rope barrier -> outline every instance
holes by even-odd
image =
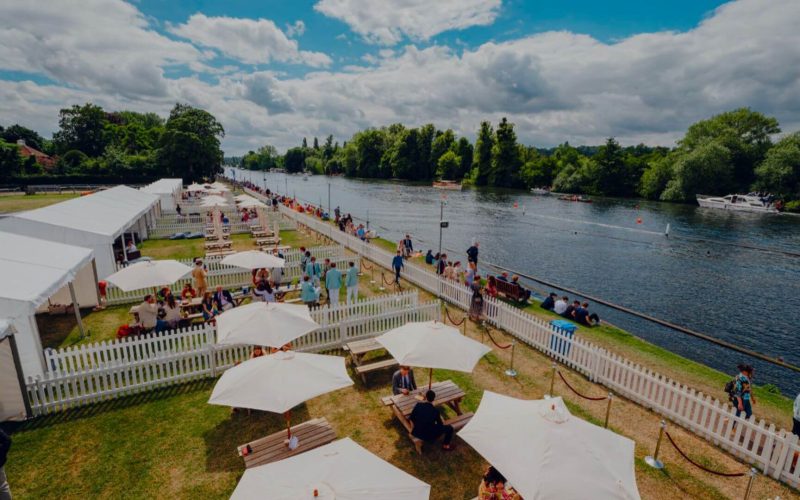
[[[368,266],[366,262],[367,262],[366,260],[362,260],[361,262],[361,266],[366,270],[370,270],[374,269],[374,266]]]
[[[599,401],[606,400],[609,396],[597,397],[593,397],[587,396],[579,392],[573,387],[569,383],[559,370],[557,371],[558,375],[568,388],[574,393],[580,397],[587,400],[595,401]]]
[[[383,283],[388,286],[395,286],[400,290],[402,290],[402,286],[397,282],[393,281],[388,281],[385,277],[385,273],[383,272],[382,271],[381,275]]]
[[[699,464],[686,455],[677,445],[669,433],[665,431],[666,436],[675,449],[678,451],[680,455],[690,463],[695,466],[706,472],[716,475],[726,477],[741,477],[746,475],[746,472],[738,473],[728,473],[716,471],[709,469],[703,465]]]
[[[460,326],[466,321],[467,317],[462,318],[460,322],[457,322],[453,320],[448,309],[445,307],[446,318],[456,327]]]
[[[490,332],[488,327],[487,326],[486,331],[487,335],[492,343],[498,348],[504,350],[513,347],[513,344],[508,344],[504,346],[501,345],[496,342],[492,336]]]

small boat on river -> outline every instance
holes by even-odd
[[[582,196],[584,195],[563,195],[557,199],[564,201],[577,202],[588,203],[592,203],[592,199]]]
[[[438,181],[434,181],[432,185],[434,188],[450,190],[462,190],[462,185],[460,182],[451,180],[440,180]]]
[[[772,213],[776,214],[780,212],[780,202],[773,203],[765,200],[757,196],[734,194],[730,194],[723,197],[715,197],[700,195],[695,196],[700,207],[736,211],[756,213]]]
[[[531,193],[537,195],[541,195],[545,196],[551,194],[551,192],[548,188],[534,187],[536,188],[531,188]]]

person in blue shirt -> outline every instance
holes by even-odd
[[[320,283],[321,273],[321,269],[320,265],[316,262],[316,258],[312,256],[307,264],[305,269],[305,273],[311,280],[314,286],[318,286]]]
[[[316,305],[317,299],[316,290],[309,276],[307,275],[303,277],[303,281],[301,287],[301,300],[310,308]]]
[[[330,262],[330,268],[326,273],[325,282],[328,293],[328,301],[331,306],[339,305],[339,294],[342,283],[342,274],[336,267],[336,262]]]
[[[399,285],[400,281],[400,276],[401,270],[404,266],[403,258],[400,250],[398,249],[395,256],[392,261],[392,267],[395,272],[395,283]]]
[[[349,265],[349,269],[347,270],[345,284],[347,291],[347,303],[350,304],[356,302],[358,298],[358,270],[355,266],[354,262],[350,260]]]
[[[754,370],[751,365],[740,364],[737,368],[741,371],[736,378],[734,393],[734,401],[736,405],[737,412],[737,416],[741,416],[743,412],[747,420],[752,416],[752,406],[755,402],[755,398],[751,394],[751,382]]]
[[[429,249],[426,254],[425,257],[425,261],[427,265],[433,265],[435,259],[434,255],[432,254],[432,250]],[[437,255],[436,259],[438,259]]]

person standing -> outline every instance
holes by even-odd
[[[479,242],[475,241],[472,246],[469,247],[466,252],[468,259],[468,263],[474,263],[476,267],[478,262],[479,246]]]
[[[470,286],[473,293],[471,300],[469,312],[469,317],[471,320],[476,322],[481,320],[483,316],[484,300],[480,283],[480,278],[476,276],[476,278]]]
[[[331,268],[331,262],[330,258],[325,258],[322,266],[321,275],[321,281],[325,283],[325,290],[327,299],[330,304],[331,299],[326,277],[328,272]]]
[[[301,300],[310,308],[316,305],[317,298],[315,288],[309,276],[305,275],[303,278],[303,282],[301,288]]]
[[[738,364],[739,373],[736,378],[734,389],[734,400],[737,411],[737,416],[741,416],[742,412],[747,420],[752,416],[752,406],[755,402],[755,398],[752,396],[751,387],[751,382],[754,370],[752,365]]]
[[[358,298],[358,270],[355,266],[354,262],[350,260],[349,264],[349,268],[346,274],[345,284],[347,291],[346,299],[348,304],[355,303]]]
[[[320,280],[321,269],[314,256],[311,256],[306,267],[305,272],[309,277],[315,286],[319,286]]]
[[[404,266],[403,258],[400,250],[398,249],[395,256],[392,261],[392,267],[395,272],[395,283],[399,285],[400,283],[400,275],[401,271]]]
[[[406,234],[404,239],[401,242],[401,250],[404,258],[410,258],[413,254],[413,243],[409,234]]]
[[[342,284],[342,274],[336,267],[336,263],[334,262],[330,264],[330,269],[326,272],[325,283],[328,296],[328,301],[331,306],[335,306],[339,304],[340,289]]]
[[[207,272],[204,268],[202,260],[198,259],[195,263],[195,267],[192,271],[192,276],[194,284],[194,287],[197,292],[198,296],[203,296],[207,290]]]
[[[7,455],[11,446],[11,438],[0,428],[0,500],[11,500],[12,496],[5,471],[4,466],[7,460]]]
[[[792,433],[800,437],[800,395],[799,393],[794,402],[793,409],[793,424]]]

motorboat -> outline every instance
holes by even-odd
[[[551,193],[550,189],[545,188],[535,187],[536,188],[531,188],[531,193],[537,195],[550,195]]]
[[[696,195],[697,201],[700,207],[709,208],[756,213],[779,213],[779,210],[774,203],[768,202],[757,196],[736,194],[730,194],[723,197],[714,197],[702,195]]]
[[[450,190],[462,190],[462,185],[460,182],[451,180],[440,180],[438,181],[434,181],[432,185],[434,188]]]

